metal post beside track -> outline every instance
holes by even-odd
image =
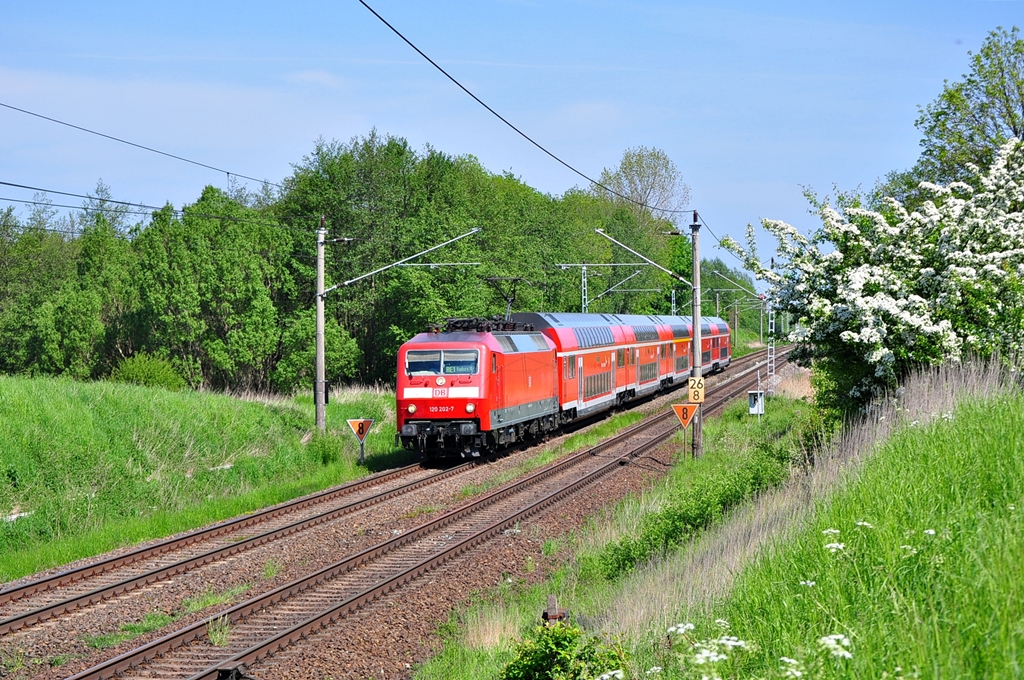
[[[691,375],[699,380],[702,376],[702,331],[700,274],[699,243],[699,233],[700,225],[697,211],[693,211],[693,221],[691,225],[693,262],[693,297],[693,309],[692,313],[693,337]],[[699,404],[692,421],[693,431],[693,443],[692,454],[695,459],[702,455],[702,414]]]

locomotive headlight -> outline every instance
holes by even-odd
[[[467,413],[472,413],[475,411],[476,407],[474,403],[470,402],[471,403],[467,403],[465,409]]]
[[[409,404],[407,408],[409,414],[415,414],[417,410],[417,408],[415,404]]]

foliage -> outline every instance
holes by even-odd
[[[610,677],[609,672],[625,668],[628,662],[624,650],[619,646],[599,642],[577,626],[560,622],[549,625],[538,625],[516,648],[514,657],[505,667],[500,676],[502,680],[589,680],[599,676]]]
[[[1024,139],[1024,44],[1017,27],[1007,30],[1000,27],[990,32],[977,54],[971,54],[970,71],[961,81],[950,83],[946,81],[939,97],[921,110],[916,126],[924,135],[921,141],[922,153],[918,162],[910,171],[890,173],[875,191],[875,202],[879,203],[884,196],[893,196],[909,207],[915,207],[928,198],[928,193],[920,191],[920,183],[926,181],[939,183],[966,182],[977,188],[978,169],[989,169],[999,150],[1009,139]]]
[[[160,387],[174,391],[180,390],[186,387],[185,381],[175,370],[173,365],[169,361],[142,352],[126,359],[115,367],[109,379],[115,382],[120,382],[152,387]]]
[[[784,677],[788,667],[803,671],[806,677],[1011,677],[1018,675],[1022,648],[1019,623],[1024,612],[1024,597],[1019,585],[1024,577],[1019,556],[1024,547],[1024,538],[1019,530],[1024,494],[1024,459],[1018,454],[1024,444],[1024,400],[1017,393],[959,407],[955,411],[934,415],[930,425],[911,421],[875,453],[851,484],[819,507],[810,523],[739,574],[733,593],[710,614],[730,621],[733,635],[758,644],[742,659],[741,677]]]
[[[771,283],[770,297],[781,311],[792,314],[800,322],[787,338],[798,345],[792,357],[805,363],[817,361],[817,368],[831,374],[828,382],[837,392],[823,397],[837,404],[858,405],[883,390],[895,387],[897,380],[915,365],[938,363],[968,354],[1018,356],[1024,352],[1024,146],[1015,140],[1004,145],[989,171],[978,177],[979,192],[965,184],[923,185],[934,197],[913,213],[891,199],[884,214],[861,208],[857,200],[841,194],[835,207],[823,202],[816,205],[823,226],[808,238],[783,221],[763,220],[763,226],[779,240],[774,270],[761,265],[754,248],[753,229],[748,227],[748,249],[727,238],[722,243],[741,256],[757,277]]]
[[[683,182],[681,173],[666,153],[660,149],[639,146],[625,150],[616,170],[604,168],[598,182],[604,186],[595,188],[598,193],[614,201],[623,203],[637,218],[642,224],[656,218],[672,223],[676,222],[675,212],[684,209],[690,200],[690,187]]]
[[[102,181],[80,211],[61,218],[43,196],[25,221],[10,210],[0,211],[0,373],[102,379],[124,360],[142,352],[167,359],[192,387],[289,393],[310,388],[313,381],[316,231],[324,217],[331,241],[326,248],[327,286],[352,280],[479,227],[482,231],[417,260],[414,264],[473,263],[452,267],[400,266],[336,289],[326,297],[327,380],[335,385],[353,381],[392,383],[398,346],[430,324],[448,317],[504,314],[514,287],[513,310],[578,311],[580,302],[579,269],[559,269],[558,263],[625,263],[635,259],[593,232],[598,227],[653,258],[689,269],[687,239],[666,239],[667,222],[616,200],[574,188],[558,198],[538,192],[510,174],[491,174],[472,156],[454,157],[429,147],[417,152],[403,139],[373,132],[345,143],[319,140],[277,193],[266,185],[255,193],[232,183],[226,191],[207,186],[195,202],[176,211],[169,205],[134,225]],[[663,274],[644,267],[625,292],[603,296],[590,306],[593,312],[668,313],[670,304]],[[653,170],[679,185],[678,172],[662,153],[644,149],[627,152],[629,171]],[[618,270],[596,271],[589,283],[591,300],[618,282]],[[648,168],[643,158],[660,162]]]

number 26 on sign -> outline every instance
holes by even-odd
[[[705,400],[705,392],[704,377],[690,377],[688,385],[688,402],[696,404],[703,403]]]

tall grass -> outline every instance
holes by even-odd
[[[86,383],[44,378],[0,377],[0,519],[0,561],[0,579],[10,579],[121,545],[171,533],[272,504],[365,474],[369,470],[355,465],[358,444],[347,428],[345,417],[375,417],[379,422],[367,439],[369,468],[402,462],[402,454],[393,451],[393,395],[355,392],[329,405],[328,422],[337,433],[313,437],[312,403],[307,399],[262,398],[258,402],[224,395],[182,392],[117,383]]]
[[[745,654],[738,667],[748,676],[780,675],[788,665],[825,677],[878,677],[919,674],[925,677],[1020,677],[1024,672],[1024,560],[1024,397],[1018,394],[993,397],[938,413],[930,425],[918,424],[898,432],[866,465],[854,484],[821,506],[808,526],[743,572],[730,597],[714,609],[714,616],[731,621],[733,634],[756,643],[756,650]],[[823,639],[835,634],[847,636],[850,658],[832,653]],[[782,656],[795,660],[795,664],[780,663]]]

